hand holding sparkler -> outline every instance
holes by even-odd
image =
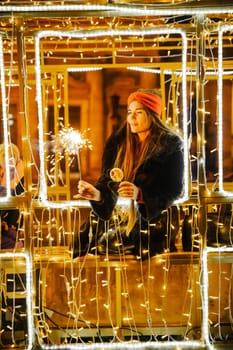
[[[85,181],[81,180],[80,180],[77,187],[79,193],[76,195],[74,195],[75,200],[76,199],[86,199],[96,201],[98,202],[101,201],[101,193],[99,190],[89,183]]]

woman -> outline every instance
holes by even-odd
[[[134,253],[143,259],[162,252],[169,247],[167,233],[162,212],[166,209],[182,194],[183,186],[184,159],[183,154],[183,143],[180,137],[161,122],[162,102],[159,93],[155,90],[140,89],[128,96],[128,108],[126,121],[122,127],[110,136],[106,143],[105,149],[103,154],[101,175],[95,186],[80,180],[78,186],[79,198],[89,199],[94,213],[103,220],[109,220],[117,202],[118,197],[127,198],[132,201],[136,210],[136,216],[129,214],[134,218],[123,233],[122,242],[134,246]],[[117,187],[111,185],[110,171],[114,168],[121,168],[124,177]],[[82,249],[88,240],[84,237],[89,233],[84,230],[79,237],[78,249]],[[107,240],[112,235],[111,231],[100,238],[101,244],[108,244]]]

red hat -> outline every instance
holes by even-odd
[[[161,97],[157,94],[152,92],[142,91],[137,91],[135,92],[130,94],[128,98],[128,105],[132,103],[130,102],[137,101],[141,103],[146,107],[154,112],[160,117],[162,112],[162,101]]]

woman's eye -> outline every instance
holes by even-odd
[[[132,117],[134,115],[138,116],[142,115],[142,114],[144,110],[142,109],[137,109],[139,110],[132,111],[128,111],[127,114],[128,117]]]

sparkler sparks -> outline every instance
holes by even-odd
[[[79,150],[83,148],[93,149],[92,148],[92,144],[89,139],[84,137],[86,132],[90,130],[89,129],[81,133],[71,127],[64,127],[59,131],[58,136],[58,141],[66,153],[70,154],[71,155],[76,155]]]
[[[54,147],[55,152],[54,157],[50,157],[50,162],[53,166],[53,169],[56,161],[60,161],[64,156],[64,154],[68,155],[70,158],[77,157],[78,168],[79,172],[80,180],[81,178],[81,171],[80,154],[80,150],[84,148],[88,149],[92,149],[92,144],[90,140],[86,136],[88,129],[81,133],[73,128],[71,127],[63,127],[62,127],[55,137],[53,137]]]

